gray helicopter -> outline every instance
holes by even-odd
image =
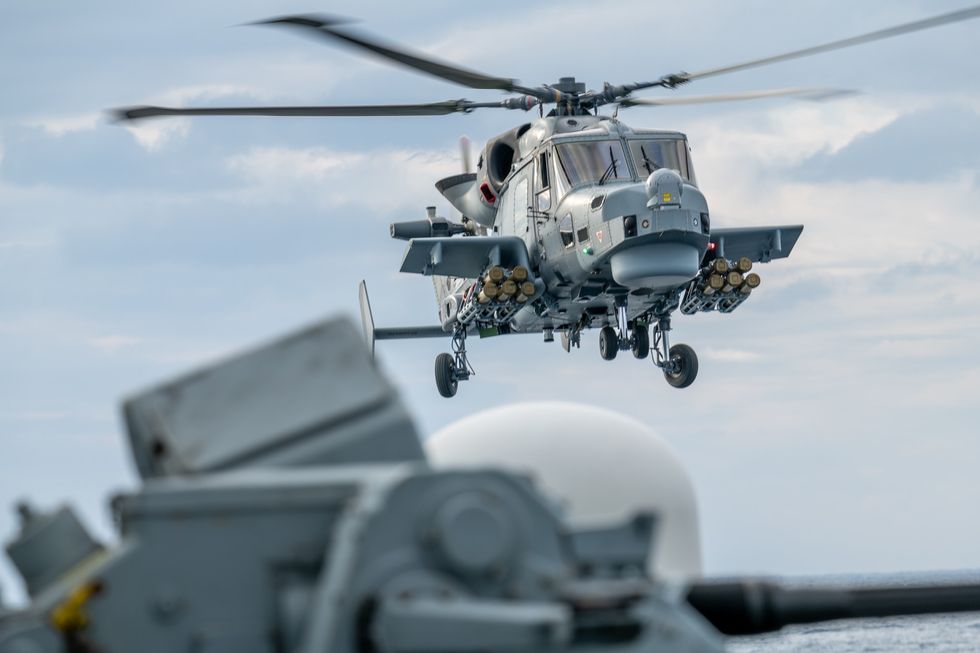
[[[288,26],[470,88],[499,90],[517,95],[496,102],[472,102],[464,99],[424,104],[327,106],[191,108],[140,106],[117,110],[117,117],[126,121],[159,116],[241,115],[290,116],[410,116],[467,113],[481,108],[539,109],[539,118],[494,137],[485,144],[474,173],[464,158],[464,172],[438,181],[435,187],[462,216],[459,222],[447,220],[429,206],[426,219],[391,224],[391,237],[408,241],[400,271],[433,277],[440,321],[439,326],[375,328],[365,283],[360,286],[362,321],[367,341],[414,338],[451,337],[452,352],[436,356],[435,381],[441,396],[454,397],[459,383],[475,373],[467,357],[466,337],[540,332],[547,343],[558,333],[565,351],[579,347],[584,329],[599,328],[599,353],[607,361],[628,350],[638,359],[650,358],[674,388],[691,386],[699,371],[697,354],[687,344],[669,344],[673,313],[734,312],[762,283],[753,265],[789,256],[804,227],[798,225],[714,229],[706,200],[697,183],[686,136],[679,132],[633,129],[618,119],[620,108],[733,101],[786,96],[820,100],[848,92],[830,89],[792,88],[722,95],[651,99],[633,98],[634,91],[651,88],[674,89],[691,81],[839,49],[980,16],[980,7],[974,7],[783,54],[700,71],[669,74],[652,81],[617,85],[605,83],[599,92],[569,76],[554,84],[527,88],[513,79],[495,77],[441,62],[354,32],[338,19],[320,16],[287,16],[259,23]],[[613,115],[598,115],[603,105],[614,105]]]

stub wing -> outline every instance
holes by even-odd
[[[456,237],[417,238],[410,240],[404,256],[400,272],[471,278],[479,278],[490,265],[499,265],[510,268],[519,265],[530,267],[528,253],[524,241],[515,236],[488,236],[484,237]]]
[[[744,256],[755,262],[768,262],[773,259],[789,256],[803,229],[803,225],[784,225],[778,226],[726,228],[712,229],[709,241],[715,245],[715,252],[717,256],[733,260]]]

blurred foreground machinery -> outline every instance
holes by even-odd
[[[790,623],[860,616],[980,609],[980,587],[958,587],[887,590],[790,590],[763,583],[739,582],[670,585],[647,577],[647,560],[658,525],[657,515],[641,513],[605,528],[573,531],[527,477],[491,469],[434,471],[427,463],[416,431],[390,384],[379,374],[355,327],[346,320],[332,320],[133,397],[123,407],[132,453],[145,484],[136,492],[111,501],[120,537],[110,548],[95,542],[67,507],[46,515],[21,503],[22,532],[6,548],[25,581],[31,603],[18,609],[0,607],[0,653],[266,652],[388,653],[580,651],[723,651],[723,635],[762,632]]]

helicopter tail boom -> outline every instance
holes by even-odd
[[[378,340],[429,338],[445,337],[449,335],[441,326],[417,326],[376,328],[366,285],[366,281],[362,280],[359,285],[359,299],[363,332],[365,340],[370,350],[372,357],[374,356],[374,343]]]

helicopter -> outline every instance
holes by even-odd
[[[430,205],[424,219],[390,224],[390,237],[408,242],[399,271],[433,277],[439,325],[376,328],[365,281],[360,284],[359,295],[364,333],[373,351],[376,340],[450,337],[451,351],[435,357],[435,383],[442,397],[455,397],[459,383],[476,374],[466,350],[466,338],[540,332],[545,342],[554,342],[556,331],[566,352],[581,347],[582,331],[599,328],[599,354],[611,361],[623,350],[640,359],[649,358],[673,388],[687,388],[698,376],[698,356],[689,345],[669,342],[673,313],[734,312],[761,286],[755,265],[790,256],[804,228],[798,224],[730,228],[714,227],[706,198],[697,182],[687,136],[681,132],[632,128],[618,119],[621,108],[695,104],[783,97],[823,100],[851,93],[839,89],[789,88],[705,96],[634,98],[635,91],[657,88],[671,90],[697,80],[832,51],[980,16],[980,5],[777,55],[698,71],[667,74],[651,81],[616,84],[604,82],[601,90],[591,90],[573,77],[561,77],[557,83],[529,86],[444,62],[354,31],[341,18],[319,15],[294,15],[265,20],[254,24],[284,26],[471,89],[502,91],[511,95],[500,101],[477,102],[461,99],[421,104],[175,108],[139,105],[115,110],[119,121],[170,116],[420,116],[468,113],[480,109],[538,110],[538,117],[488,140],[473,171],[463,142],[463,172],[437,181],[435,187],[462,216],[458,222],[439,216]],[[606,105],[615,107],[611,115],[599,114]]]

